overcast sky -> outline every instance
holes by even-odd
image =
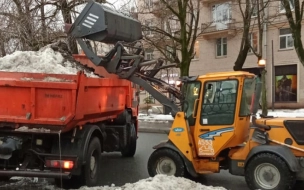
[[[106,1],[114,5],[116,9],[120,9],[122,5],[126,4],[126,2],[134,2],[134,0],[108,0]]]

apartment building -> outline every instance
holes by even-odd
[[[269,20],[264,31],[263,48],[263,57],[266,61],[266,66],[267,74],[266,78],[267,84],[267,98],[269,106],[273,103],[276,108],[304,108],[304,68],[298,59],[293,44],[293,40],[285,14],[285,10],[280,1],[271,1],[266,11]],[[239,53],[242,36],[242,25],[243,25],[241,13],[237,1],[217,0],[202,0],[202,4],[200,20],[201,24],[201,31],[197,43],[197,58],[192,61],[190,72],[191,75],[201,75],[210,72],[228,71],[233,70],[233,67]],[[243,69],[257,74],[259,71],[257,68],[257,58],[250,49]],[[254,49],[259,49],[257,28],[253,27],[250,33],[251,44]],[[253,13],[252,18],[253,22],[257,14]],[[289,1],[293,4],[293,0]]]
[[[304,108],[304,68],[298,59],[293,44],[293,40],[285,14],[285,10],[280,0],[276,1],[269,1],[269,6],[265,11],[267,15],[268,21],[265,26],[262,49],[263,58],[266,62],[267,99],[270,107],[273,101],[276,108]],[[231,71],[239,53],[243,30],[243,20],[238,1],[234,0],[201,0],[200,21],[200,33],[194,48],[196,52],[195,57],[192,61],[190,69],[190,75],[202,75],[211,72]],[[257,57],[250,49],[243,68],[243,69],[256,74],[260,72],[257,66]],[[250,31],[250,35],[251,45],[255,50],[259,50],[259,38],[257,24],[252,24]],[[144,25],[149,25],[159,18],[153,14],[144,14],[138,17]],[[143,0],[139,2],[140,7],[147,9],[153,9],[158,0]],[[151,51],[146,54],[147,58],[158,58],[158,51]],[[252,18],[252,23],[256,22],[257,13],[253,11]],[[173,75],[178,74],[178,69]],[[294,0],[290,0],[292,6]]]
[[[141,21],[142,25],[149,27],[157,26],[166,30],[166,24],[164,24],[163,18],[159,18],[158,9],[160,5],[158,0],[138,0],[137,3],[138,19]],[[178,80],[180,75],[179,72],[179,68],[170,68],[164,69],[159,71],[155,77],[160,79],[164,81],[173,86],[175,86],[176,81]],[[151,60],[161,58],[169,64],[164,57],[164,55],[156,48],[152,46],[147,43],[143,42],[145,49],[145,60]],[[147,103],[151,105],[155,105],[159,104],[150,94],[145,91],[141,91],[140,96],[140,107],[146,107]],[[154,33],[152,30],[144,30],[143,32],[145,37],[152,39],[154,38],[158,38],[159,34]],[[173,32],[178,30],[177,25],[173,22],[169,24]],[[158,89],[171,98],[174,99],[169,93],[162,89]],[[170,51],[170,47],[167,45],[168,51]],[[166,43],[164,39],[164,45]],[[167,56],[171,56],[168,53]]]

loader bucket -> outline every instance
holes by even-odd
[[[142,39],[142,34],[141,25],[139,21],[127,16],[101,4],[97,3],[93,1],[89,1],[85,7],[75,21],[69,30],[69,34],[75,38],[82,38],[105,43],[113,44],[119,41],[131,42]]]

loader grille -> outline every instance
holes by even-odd
[[[287,120],[283,122],[285,123],[284,124],[287,129],[291,135],[298,145],[304,145],[304,121],[302,120]]]

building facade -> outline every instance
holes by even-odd
[[[289,27],[283,8],[280,1],[271,1],[267,10],[268,21],[263,32],[263,57],[266,61],[267,100],[270,107],[273,100],[275,108],[304,108],[304,67],[299,60],[294,49],[292,36]],[[191,62],[190,75],[200,75],[211,72],[229,71],[233,70],[233,67],[239,53],[242,36],[243,19],[237,1],[228,1],[222,0],[218,1],[210,0],[202,0],[202,7],[200,16],[201,26],[201,31],[197,43],[198,57]],[[251,72],[258,72],[257,67],[258,58],[250,49],[243,68]],[[256,26],[251,28],[250,33],[251,46],[255,49],[259,49],[259,37]],[[252,14],[252,22],[255,22],[256,14]]]
[[[269,107],[274,103],[275,108],[304,108],[304,67],[300,62],[296,54],[293,44],[293,40],[285,14],[285,10],[280,0],[275,1],[269,1],[269,6],[264,10],[267,18],[267,22],[264,26],[262,48],[259,43],[258,29],[256,24],[257,12],[253,9],[252,18],[252,26],[250,30],[250,42],[253,49],[257,51],[261,48],[263,58],[266,62],[267,99]],[[240,49],[243,31],[243,18],[240,9],[239,1],[233,0],[201,0],[200,21],[200,32],[195,47],[196,53],[190,67],[190,75],[202,75],[211,72],[231,71],[239,53]],[[258,59],[253,50],[250,49],[243,68],[245,70],[257,74],[258,71],[257,66]],[[154,14],[139,14],[139,19],[145,25],[151,25],[154,21],[158,19]],[[139,7],[144,7],[144,9],[153,9],[158,0],[144,0],[138,2]],[[147,59],[160,57],[157,51],[149,50],[146,55]],[[293,8],[293,0],[290,0],[292,10]],[[176,69],[174,76],[179,72]],[[244,9],[244,3],[240,6]]]

